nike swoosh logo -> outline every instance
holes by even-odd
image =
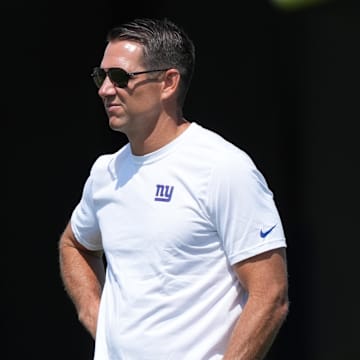
[[[263,239],[264,238],[275,228],[277,224],[276,224],[270,228],[266,231],[262,231],[261,229],[260,233],[260,235]]]

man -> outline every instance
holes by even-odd
[[[111,129],[126,134],[129,142],[116,153],[103,155],[96,160],[84,187],[82,197],[60,239],[59,245],[61,274],[66,290],[75,304],[79,319],[95,340],[95,360],[164,360],[264,359],[288,313],[286,254],[286,243],[280,218],[266,181],[247,154],[215,133],[183,117],[182,109],[194,70],[195,56],[194,44],[183,30],[168,19],[136,19],[110,31],[101,64],[92,74],[105,108]],[[107,261],[105,274],[103,255]]]

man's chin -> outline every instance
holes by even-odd
[[[126,124],[122,121],[118,119],[119,118],[113,119],[109,118],[109,127],[114,131],[124,132],[126,127]]]

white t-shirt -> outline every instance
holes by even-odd
[[[88,249],[105,251],[107,263],[106,279],[100,306],[94,360],[214,360],[222,358],[233,327],[246,301],[247,295],[240,285],[231,267],[235,263],[268,250],[286,246],[282,225],[272,194],[263,177],[247,154],[217,134],[193,122],[187,130],[169,144],[154,152],[143,156],[133,156],[128,144],[113,154],[100,156],[94,164],[85,185],[81,200],[73,212],[71,223],[76,238]]]

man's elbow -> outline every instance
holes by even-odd
[[[281,323],[284,322],[288,315],[290,306],[290,303],[288,298],[285,299],[285,300],[279,303],[276,309],[277,316],[278,318]]]
[[[287,289],[278,289],[278,291],[273,294],[273,300],[271,301],[273,305],[273,311],[276,315],[275,317],[280,321],[278,322],[283,322],[287,318],[290,308],[290,301],[289,301]]]

